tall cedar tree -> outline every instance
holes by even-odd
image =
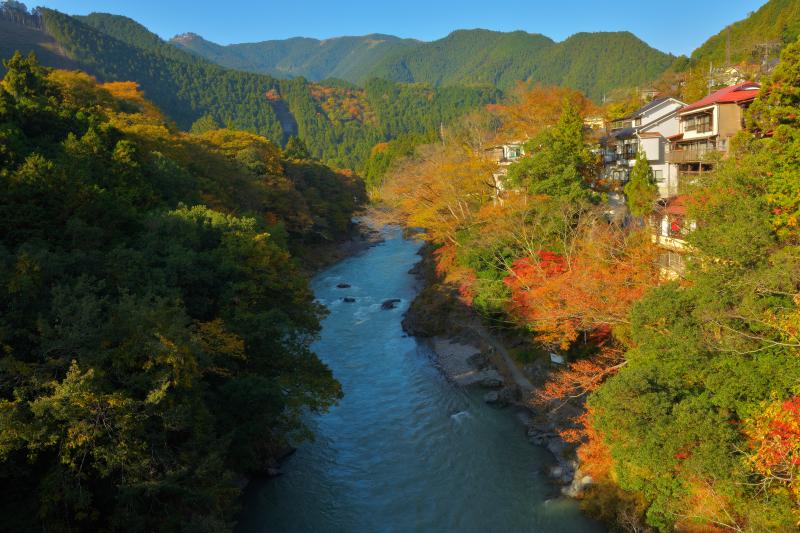
[[[640,150],[637,156],[636,162],[630,174],[629,182],[625,185],[624,190],[627,200],[628,207],[632,215],[636,217],[643,217],[649,215],[653,210],[658,193],[658,188],[653,177],[652,171],[644,151]]]

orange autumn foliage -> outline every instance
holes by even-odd
[[[581,359],[570,363],[564,368],[553,373],[544,385],[536,394],[535,399],[539,402],[563,402],[582,397],[600,387],[604,380],[618,371],[624,363],[622,350],[607,346],[601,346],[597,354],[589,358]]]
[[[602,434],[589,423],[586,427],[586,441],[578,447],[576,453],[581,465],[582,472],[590,476],[595,480],[602,480],[609,476],[613,463],[613,459],[609,448],[604,441]]]
[[[800,502],[800,396],[796,396],[781,402],[775,402],[767,406],[764,413],[749,422],[746,431],[752,451],[748,458],[752,467],[761,477],[765,485],[777,484],[786,487],[794,500]]]
[[[594,224],[578,237],[569,253],[563,255],[542,251],[517,261],[505,281],[512,293],[509,309],[511,314],[535,331],[540,342],[566,350],[581,332],[590,332],[601,326],[612,326],[627,322],[629,310],[648,288],[656,285],[655,250],[645,232],[630,233],[607,224]]]
[[[471,306],[474,298],[472,287],[475,281],[475,273],[470,269],[466,267],[460,266],[456,263],[457,250],[454,244],[449,243],[434,251],[434,256],[436,260],[435,272],[442,281],[453,284],[457,287],[459,299],[468,306]]]
[[[394,172],[394,176],[382,192],[382,197],[392,204],[397,213],[409,226],[425,228],[426,234],[422,236],[435,242],[456,244],[456,232],[475,223],[477,214],[483,205],[492,202],[494,189],[492,178],[493,165],[467,147],[461,145],[455,140],[446,144],[427,145],[419,148],[415,159],[402,162]]]
[[[310,85],[309,90],[312,97],[332,121],[342,122],[354,120],[363,123],[374,123],[376,118],[374,113],[368,104],[363,90],[315,85]]]
[[[582,117],[595,113],[597,109],[595,105],[579,91],[565,87],[545,86],[538,84],[532,87],[528,83],[518,82],[508,103],[492,104],[487,107],[490,112],[502,121],[502,126],[498,132],[498,141],[515,141],[531,138],[546,128],[557,123],[562,112],[564,101],[568,100],[577,110]]]
[[[98,86],[110,92],[116,98],[121,100],[135,107],[142,116],[155,121],[164,122],[166,118],[157,107],[144,97],[145,95],[136,82],[126,81],[120,82],[108,82]]]

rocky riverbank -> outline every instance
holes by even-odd
[[[425,245],[420,252],[422,259],[411,271],[420,282],[420,291],[403,320],[403,328],[409,334],[429,342],[436,357],[435,363],[447,378],[460,386],[481,387],[486,390],[484,400],[494,406],[515,408],[532,444],[547,448],[555,458],[554,464],[547,473],[554,482],[561,486],[561,493],[574,498],[593,481],[581,473],[574,446],[560,438],[559,431],[571,427],[572,419],[580,415],[581,407],[567,403],[556,410],[548,411],[535,407],[531,401],[537,389],[542,386],[551,370],[550,363],[540,358],[527,365],[517,365],[505,345],[517,343],[519,339],[504,339],[489,331],[479,316],[460,301],[457,290],[437,279],[431,247]]]

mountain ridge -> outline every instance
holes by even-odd
[[[652,47],[630,32],[580,32],[558,42],[540,33],[530,33],[523,30],[504,32],[480,28],[454,30],[443,38],[427,42],[381,34],[337,37],[323,40],[303,37],[247,43],[219,45],[194,33],[181,34],[168,41],[175,46],[187,50],[227,67],[279,76],[301,76],[317,81],[332,77],[358,84],[375,77],[403,83],[421,82],[436,86],[490,84],[506,91],[519,81],[565,84],[581,90],[596,99],[619,84],[634,85],[645,83],[658,76],[670,66],[676,58]],[[391,44],[367,54],[362,53],[343,67],[332,53],[323,58],[308,51],[308,47],[341,46],[347,43],[352,58],[375,37],[391,40]],[[616,59],[617,65],[596,56],[585,58],[587,52],[610,52]],[[315,63],[291,62],[296,57],[303,58],[302,49]],[[614,79],[602,80],[602,68],[614,73]],[[583,43],[578,48],[572,45],[577,41]],[[581,75],[581,68],[592,74]],[[593,83],[594,78],[601,78],[600,83]]]
[[[275,76],[303,77],[315,82],[332,77],[354,82],[361,81],[367,76],[369,67],[384,57],[417,45],[419,41],[378,33],[374,33],[361,36],[345,36],[322,39],[295,37],[279,40],[268,40],[250,43],[237,43],[222,45],[212,42],[193,32],[188,32],[174,37],[168,41],[175,46],[199,55],[226,67]]]
[[[202,57],[171,45],[133,19],[106,14],[75,17],[41,7],[34,12],[38,27],[25,29],[13,45],[23,53],[43,51],[42,41],[59,53],[46,61],[47,66],[62,66],[56,63],[70,62],[65,67],[84,71],[102,82],[133,82],[182,129],[225,127],[256,133],[282,145],[291,136],[300,136],[306,143],[312,156],[339,168],[364,169],[374,145],[403,136],[430,138],[440,126],[478,107],[497,101],[499,92],[491,87],[451,87],[439,89],[375,79],[358,88],[332,79],[325,84],[313,84],[302,78],[286,79],[225,68]],[[4,19],[0,9],[0,21],[16,28],[19,24]],[[0,43],[12,32],[0,29]]]

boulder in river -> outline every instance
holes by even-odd
[[[489,365],[489,360],[486,354],[481,353],[477,353],[470,356],[467,361],[470,365],[479,370],[485,370]]]
[[[396,298],[392,299],[388,299],[383,301],[381,305],[381,309],[384,310],[388,310],[395,309],[397,306],[401,301],[401,299],[397,299]]]
[[[480,384],[483,388],[494,389],[498,389],[502,387],[504,383],[503,380],[497,377],[487,377],[481,380]]]
[[[355,298],[351,297],[343,297],[342,300],[346,303],[353,303],[357,300]]]
[[[496,391],[490,391],[484,395],[484,402],[500,407],[503,407],[508,405],[514,400],[516,395],[514,389],[510,387],[506,387]]]
[[[351,285],[347,283],[340,283],[335,286],[340,289],[344,289],[351,288]]]

